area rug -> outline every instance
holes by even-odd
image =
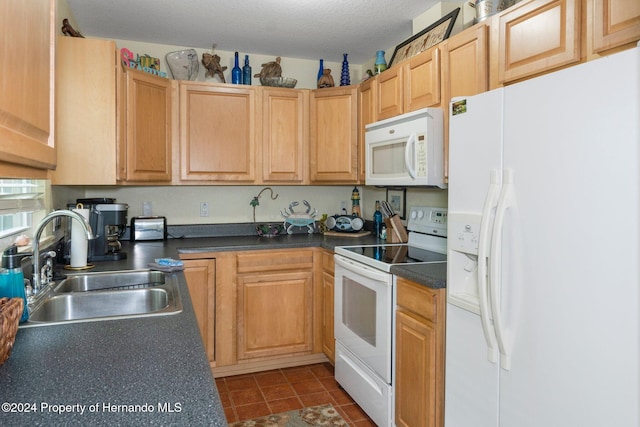
[[[344,427],[349,426],[331,404],[326,404],[282,413],[234,423],[228,424],[229,427],[307,427],[311,426]]]

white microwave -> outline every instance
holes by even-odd
[[[438,108],[425,108],[391,118],[365,125],[365,155],[366,185],[385,186],[433,186],[443,188],[447,188],[444,179],[443,111]]]

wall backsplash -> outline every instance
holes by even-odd
[[[151,202],[152,215],[167,216],[167,222],[172,225],[226,223],[244,223],[253,221],[253,211],[250,202],[265,186],[163,186],[133,187],[129,186],[95,187],[53,186],[53,206],[57,209],[66,208],[68,203],[74,203],[77,198],[108,197],[115,198],[118,203],[127,203],[129,207],[128,218],[143,215],[143,202]],[[280,211],[285,209],[292,202],[306,200],[321,214],[326,213],[330,215],[339,213],[340,201],[346,202],[349,214],[352,208],[350,199],[353,186],[270,186],[279,197],[272,201],[268,191],[263,192],[260,198],[260,204],[256,209],[256,221],[261,222],[281,221]],[[409,188],[407,192],[406,202],[407,208],[413,205],[447,207],[447,190]],[[386,189],[359,186],[363,218],[369,219],[373,216],[375,200],[385,200]],[[200,217],[200,202],[207,202],[209,206],[209,217]]]

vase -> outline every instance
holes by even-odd
[[[379,74],[387,69],[387,64],[385,58],[385,52],[381,50],[379,50],[376,55],[375,68],[375,74]]]
[[[249,56],[245,54],[245,60],[244,65],[242,69],[243,78],[242,79],[242,83],[245,85],[251,85],[252,74],[252,70],[250,65],[249,62]]]
[[[340,86],[346,86],[350,85],[350,81],[349,64],[347,58],[348,53],[343,54],[342,70],[341,75]]]
[[[320,59],[319,62],[319,69],[316,81],[317,83],[323,75],[324,73],[323,59]]]
[[[232,83],[235,84],[242,84],[242,71],[240,67],[239,66],[239,57],[238,52],[235,52],[235,64],[232,70]]]

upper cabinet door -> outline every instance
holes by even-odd
[[[506,83],[553,70],[566,65],[579,62],[581,57],[580,53],[581,15],[580,10],[581,0],[542,0],[523,3],[505,11],[499,17],[499,60],[498,70],[500,83]]]
[[[376,108],[377,121],[397,116],[403,113],[404,103],[403,97],[404,93],[403,66],[395,66],[386,70],[375,77],[378,87],[377,91]]]
[[[313,90],[310,103],[310,173],[312,182],[325,182],[356,183],[358,178],[357,166],[358,162],[358,123],[357,119],[358,107],[357,86],[348,86]]]
[[[171,149],[173,105],[172,80],[136,70],[126,70],[126,151],[126,181],[157,182],[164,182],[171,181],[171,170],[172,154]]]
[[[259,117],[257,113],[257,87],[247,86],[221,85],[181,81],[180,86],[180,131],[181,181],[211,181],[254,182],[256,178],[256,152],[258,131],[256,121]]]
[[[54,113],[55,41],[55,0],[3,0],[0,4],[0,57],[2,61],[0,68],[0,153],[2,161],[42,169],[54,169],[56,165],[56,155],[54,145]]]
[[[262,181],[267,182],[302,183],[305,179],[308,160],[308,109],[309,91],[278,88],[264,87],[262,92],[263,138],[262,146],[263,170]]]
[[[591,45],[590,53],[598,54],[610,49],[634,42],[640,39],[640,1],[636,0],[591,0],[587,2],[587,31],[589,31],[587,43]]]
[[[404,113],[424,108],[440,105],[441,95],[440,49],[436,46],[406,61],[406,65],[403,65],[404,71]]]

